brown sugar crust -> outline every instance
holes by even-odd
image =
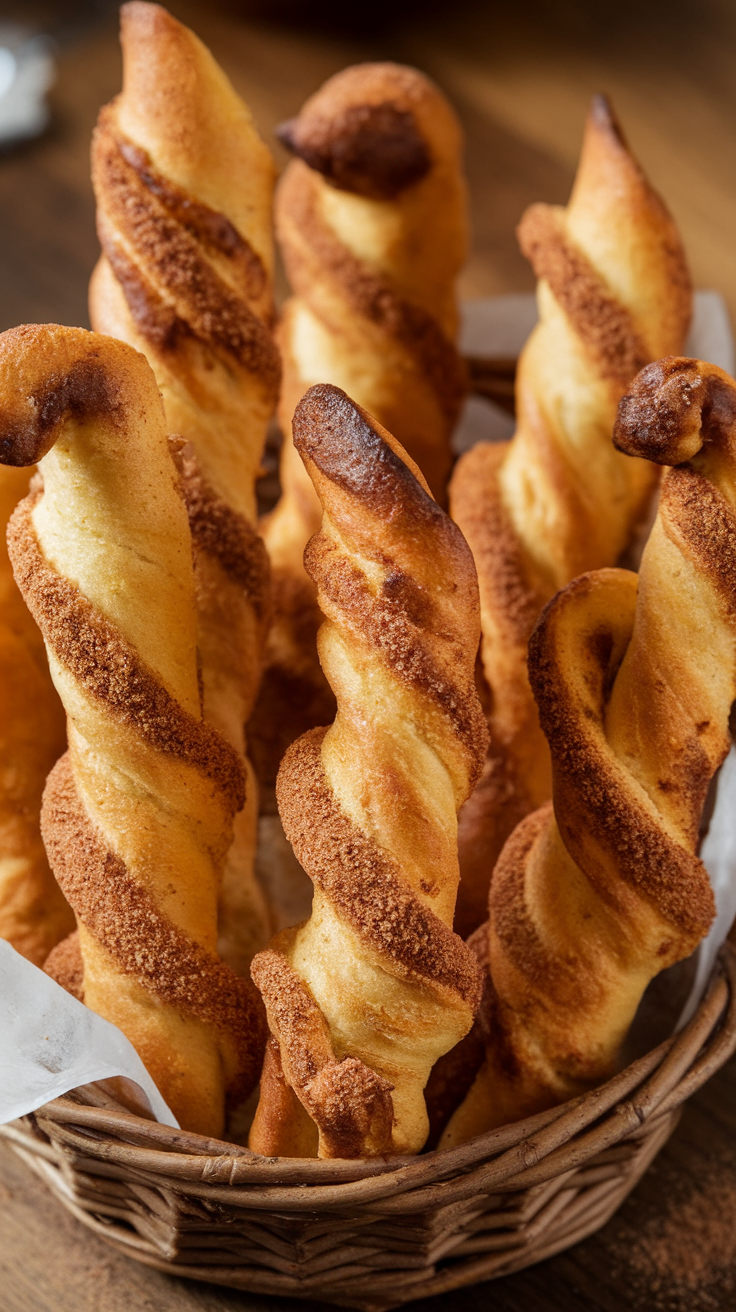
[[[326,82],[279,134],[295,155],[278,185],[275,225],[293,294],[284,306],[279,331],[284,373],[278,416],[284,439],[280,460],[282,498],[264,526],[264,536],[277,571],[274,623],[267,648],[266,692],[273,706],[272,722],[285,725],[291,710],[277,699],[279,690],[297,687],[291,666],[302,662],[295,652],[305,641],[315,654],[317,625],[305,631],[303,598],[315,595],[303,567],[304,547],[319,525],[319,502],[290,440],[293,412],[308,386],[315,381],[336,382],[392,432],[423,471],[435,497],[444,506],[452,455],[450,440],[467,388],[466,368],[455,346],[458,318],[455,285],[467,248],[467,197],[462,168],[462,139],[459,123],[443,95],[417,70],[390,63],[365,63],[346,69]],[[302,665],[298,681],[303,690],[303,704],[319,707],[331,696],[315,656],[308,668]],[[269,762],[283,746],[282,734],[258,754]],[[301,604],[296,620],[288,606],[295,597]],[[288,574],[304,587],[281,586]]]
[[[356,315],[362,316],[396,339],[416,357],[419,368],[432,385],[443,413],[451,424],[455,422],[467,389],[467,376],[463,360],[438,323],[428,312],[398,295],[388,282],[369,269],[338,241],[318,212],[312,179],[306,165],[295,162],[282,184],[282,204],[290,210],[292,219],[321,265],[325,276],[335,281]],[[284,251],[288,274],[295,294],[308,293],[309,269],[302,269],[299,257],[292,248]]]
[[[429,909],[411,893],[395,859],[356,827],[338,806],[325,775],[320,751],[326,730],[316,728],[291,745],[284,758],[277,782],[277,799],[284,829],[298,859],[347,924],[379,955],[385,968],[401,978],[414,980],[459,996],[474,1011],[480,1002],[481,982],[474,957],[460,939]]]
[[[561,1099],[608,1076],[647,983],[666,966],[689,956],[712,924],[716,906],[708,874],[697,854],[701,821],[711,781],[731,746],[730,721],[736,688],[736,383],[712,364],[672,357],[649,366],[635,379],[619,410],[615,441],[633,455],[673,464],[662,481],[659,508],[637,575],[617,568],[592,571],[567,584],[546,607],[529,643],[529,675],[553,761],[554,800],[522,822],[505,846],[494,870],[489,899],[489,966],[497,996],[482,1076],[453,1120],[446,1143],[492,1127],[494,1099],[510,1115]]]
[[[288,1075],[288,1082],[309,1115],[318,1126],[331,1157],[350,1158],[390,1153],[393,1110],[390,1084],[361,1061],[352,1057],[336,1059],[325,1021],[307,985],[279,952],[266,949],[253,962],[252,976],[265,1001],[271,1033],[278,1036],[280,1062]]]
[[[473,450],[473,460],[458,465],[452,484],[453,511],[471,548],[478,569],[481,603],[498,614],[509,643],[526,643],[543,601],[521,541],[515,531],[499,487],[498,474],[508,450],[508,443],[480,443]]]
[[[647,363],[648,353],[625,306],[608,291],[602,279],[585,255],[568,237],[554,210],[545,204],[535,204],[526,211],[517,230],[521,250],[531,263],[537,278],[547,282],[602,376],[619,387],[625,387],[633,376]]]
[[[377,104],[355,104],[344,107],[333,116],[306,115],[286,122],[276,130],[276,135],[295,154],[337,188],[378,200],[390,200],[425,176],[431,167],[431,154],[411,112],[388,101]]]
[[[431,597],[394,558],[386,562],[390,567],[379,596],[371,589],[362,570],[344,555],[335,552],[321,534],[310,540],[305,553],[305,570],[319,584],[320,594],[344,616],[351,630],[382,656],[393,677],[430,700],[451,720],[453,732],[466,749],[473,783],[476,779],[486,737],[485,721],[472,684],[462,695],[454,661],[441,668],[436,659],[435,620]],[[459,572],[461,559],[468,554],[461,534],[382,435],[379,427],[337,387],[325,384],[313,387],[298,405],[294,418],[294,443],[301,455],[316,465],[325,477],[377,517],[391,518],[394,528],[428,535],[447,556],[455,558]],[[472,586],[472,562],[467,558],[468,583]]]
[[[84,1002],[84,966],[81,953],[78,931],[74,931],[53,948],[45,960],[43,970],[62,987],[80,1002]]]
[[[115,102],[101,112],[93,140],[93,172],[96,190],[105,196],[105,209],[97,214],[100,243],[121,285],[138,330],[160,349],[174,349],[182,335],[194,336],[212,350],[234,361],[272,386],[277,388],[281,364],[269,329],[249,307],[245,298],[262,275],[260,261],[226,219],[187,197],[154,171],[144,152],[123,138],[115,126]],[[210,248],[228,259],[244,284],[244,295],[240,296],[221,278],[203,252]],[[132,261],[113,232],[113,227],[168,291],[165,301],[144,272]]]
[[[692,291],[682,245],[672,219],[630,151],[606,97],[593,97],[575,184],[567,207],[534,204],[521,219],[518,238],[540,281],[540,318],[521,354],[516,376],[516,433],[501,452],[479,445],[458,460],[450,487],[451,512],[470,542],[478,567],[482,617],[481,666],[492,741],[481,782],[459,818],[461,874],[457,928],[466,935],[484,914],[491,871],[515,823],[550,797],[552,780],[550,756],[540,728],[527,673],[526,646],[540,610],[558,589],[585,571],[618,564],[643,529],[656,485],[658,472],[649,463],[621,461],[609,440],[618,399],[646,360],[682,349],[691,312]]]
[[[193,235],[202,246],[230,259],[241,277],[248,296],[255,299],[263,293],[266,282],[266,273],[262,260],[225,215],[218,213],[177,186],[154,168],[146,151],[119,135],[119,150],[124,159],[137,173],[145,187],[162,202],[163,206],[179,223]]]
[[[586,832],[609,859],[602,870],[585,869],[602,900],[615,902],[615,884],[620,880],[630,884],[640,896],[650,901],[660,917],[697,942],[706,933],[714,914],[713,895],[706,870],[698,858],[667,834],[656,811],[629,785],[619,763],[605,747],[605,739],[591,731],[591,716],[581,715],[578,690],[565,665],[570,650],[555,641],[557,631],[546,622],[556,605],[553,601],[543,615],[530,642],[530,676],[542,723],[559,776],[564,773],[564,792],[559,786],[556,817],[565,844],[585,867],[589,865],[577,839],[577,827],[584,816]],[[609,661],[614,645],[613,637],[604,631],[595,634],[594,650],[600,664],[600,724],[605,714],[605,691],[611,680]],[[700,809],[713,771],[712,765],[701,748],[689,771],[693,780],[693,803],[696,808],[700,796]],[[585,593],[589,577],[583,576],[564,591],[566,596]],[[567,794],[574,795],[574,810],[566,805]],[[615,871],[615,880],[611,878],[611,865]]]
[[[486,730],[473,679],[479,624],[474,566],[465,540],[430,495],[421,474],[395,439],[338,387],[323,383],[308,389],[294,415],[294,442],[323,505],[322,528],[308,547],[306,564],[326,620],[320,633],[320,655],[338,704],[334,725],[306,732],[284,755],[276,786],[279,815],[295,854],[315,886],[315,910],[308,924],[274,939],[268,974],[260,978],[262,956],[256,958],[252,975],[265,991],[271,1032],[279,1040],[283,1072],[319,1130],[318,1154],[330,1156],[335,1107],[353,1106],[367,1116],[363,1154],[387,1151],[385,1141],[374,1134],[374,1120],[385,1100],[377,1098],[374,1075],[393,1086],[394,1121],[388,1141],[392,1152],[419,1151],[428,1129],[423,1089],[433,1062],[468,1032],[482,993],[477,958],[450,928],[458,874],[454,837],[455,814],[471,788],[486,750]],[[285,1142],[263,1108],[250,1146],[278,1153]],[[318,1067],[321,1090],[312,1109],[304,1093],[305,1079]],[[337,972],[331,957],[338,951],[348,959]],[[358,1063],[333,1062],[335,1051]],[[347,962],[355,956],[354,982]]]
[[[190,763],[216,785],[234,813],[244,804],[244,771],[237,753],[204,722],[195,720],[177,703],[120,633],[80,592],[78,588],[49,565],[40,548],[32,522],[32,509],[42,493],[36,492],[19,505],[8,527],[8,544],[15,574],[28,606],[50,649],[90,697],[94,699],[121,724],[130,725],[152,748]]]
[[[267,550],[256,528],[243,516],[216,494],[202,473],[193,446],[173,437],[170,444],[179,474],[181,490],[187,510],[190,528],[195,546],[217,560],[223,569],[246,594],[260,623],[267,623],[271,604],[270,567]]]
[[[234,1044],[238,1055],[236,1082],[228,1089],[228,1100],[235,1107],[256,1081],[263,1039],[263,1020],[252,983],[237,976],[221,960],[198,945],[161,914],[154,900],[129,872],[124,862],[109,849],[90,821],[78,794],[68,753],[56,764],[47,782],[42,815],[42,831],[54,873],[79,920],[105,948],[123,973],[132,976],[151,994],[165,1004],[214,1028]]]

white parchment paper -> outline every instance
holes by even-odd
[[[128,1039],[117,1027],[93,1013],[0,939],[0,1125],[37,1109],[48,1101],[86,1083],[122,1075],[142,1088],[159,1122],[177,1127],[177,1122]],[[698,950],[694,984],[679,1023],[683,1025],[697,1007],[718,951],[736,914],[736,751],[732,750],[719,775],[714,813],[701,851],[715,891],[718,913],[710,934]],[[522,294],[471,301],[464,305],[460,348],[467,354],[517,356],[537,318],[535,296]],[[713,362],[734,373],[733,343],[725,303],[716,292],[698,292],[695,299],[695,316],[686,353]],[[452,444],[458,454],[480,440],[503,441],[513,434],[514,420],[500,408],[481,398],[469,398]]]
[[[0,1124],[32,1112],[52,1099],[86,1083],[123,1075],[142,1088],[158,1121],[177,1128],[178,1124],[131,1043],[117,1027],[94,1013],[19,954],[6,942],[0,939]]]

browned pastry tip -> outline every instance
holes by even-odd
[[[613,434],[614,445],[628,455],[641,457],[669,467],[692,460],[699,452],[721,447],[728,455],[733,451],[736,396],[732,380],[721,368],[688,358],[671,356],[655,362],[640,372],[629,392],[621,399]]]
[[[423,474],[392,435],[339,387],[325,383],[311,387],[296,407],[292,425],[295,446],[305,462],[310,461],[334,484],[344,490],[378,516],[391,512],[392,518],[406,511],[444,522],[446,518],[432,497]]]
[[[113,415],[120,402],[117,387],[101,363],[99,349],[90,338],[80,356],[77,342],[67,349],[69,329],[53,325],[24,325],[0,334],[0,463],[18,467],[28,467],[38,462],[54,445],[61,425],[67,418],[90,419],[97,415]]]
[[[296,155],[338,189],[379,200],[390,200],[425,176],[432,165],[431,145],[422,131],[421,116],[416,111],[434,90],[428,79],[416,70],[389,63],[359,65],[337,74],[306,102],[299,115],[278,127],[275,135]]]

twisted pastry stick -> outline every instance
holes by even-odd
[[[63,710],[49,677],[43,642],[14,581],[4,539],[0,543],[0,770],[0,936],[37,965],[42,965],[52,948],[74,928],[73,915],[50,871],[39,828],[41,798],[47,774],[66,746]],[[28,489],[28,471],[0,469],[0,524],[4,529],[12,510]]]
[[[464,395],[466,375],[454,344],[459,324],[454,282],[465,257],[467,240],[466,191],[461,162],[462,136],[453,111],[436,87],[416,70],[386,63],[350,67],[329,80],[278,133],[297,158],[288,166],[277,192],[277,231],[294,295],[285,306],[279,331],[285,371],[278,416],[285,438],[281,458],[282,499],[263,529],[273,568],[276,617],[270,640],[264,694],[256,723],[261,777],[273,782],[283,750],[301,731],[332,718],[335,706],[320,671],[314,646],[320,617],[314,591],[303,571],[303,550],[322,520],[319,502],[289,437],[295,405],[310,385],[328,381],[339,386],[392,433],[422,470],[436,499],[444,506],[451,461],[450,439]],[[274,737],[274,719],[285,721],[285,731]]]
[[[21,466],[39,461],[44,485],[21,503],[10,524],[9,547],[16,580],[46,643],[52,676],[67,713],[69,750],[49,776],[42,818],[43,836],[55,875],[77,916],[85,1003],[127,1033],[181,1124],[209,1135],[222,1133],[224,1102],[238,1103],[257,1080],[262,1022],[256,993],[216,957],[217,880],[243,794],[243,771],[236,751],[201,719],[196,654],[196,616],[189,530],[167,445],[165,418],[154,377],[144,359],[125,344],[76,329],[45,326],[15,329],[0,336],[0,461]]]
[[[489,878],[502,845],[520,819],[551,796],[550,762],[526,672],[527,644],[538,614],[558,589],[585,570],[616,564],[646,512],[657,476],[650,464],[628,461],[610,444],[617,403],[638,370],[649,361],[682,349],[691,311],[691,290],[683,251],[674,223],[631,154],[607,101],[599,96],[592,101],[576,182],[567,208],[535,204],[524,214],[519,231],[521,246],[537,273],[540,320],[520,357],[517,384],[517,428],[511,444],[478,445],[459,461],[451,485],[451,512],[471,546],[478,570],[481,601],[481,665],[492,741],[481,781],[460,819],[461,880],[456,928],[464,937],[484,918]]]
[[[671,357],[641,371],[620,407],[614,437],[620,450],[674,467],[663,478],[658,515],[637,575],[612,568],[581,576],[548,606],[529,646],[530,676],[554,763],[554,812],[549,804],[524,820],[504,848],[491,885],[487,942],[493,998],[488,1018],[485,1066],[449,1126],[445,1143],[456,1143],[483,1130],[553,1104],[602,1080],[610,1073],[643,992],[652,976],[690,953],[709,928],[715,907],[707,873],[695,853],[707,787],[730,746],[729,715],[736,693],[736,384],[718,368],[695,361]]]
[[[309,390],[294,415],[294,439],[325,510],[322,526],[307,548],[305,561],[326,618],[319,635],[320,658],[337,699],[337,716],[331,728],[311,730],[289,749],[279,773],[278,798],[284,829],[315,887],[312,916],[305,924],[283,932],[253,962],[252,973],[266,1004],[272,1038],[250,1145],[259,1152],[348,1157],[420,1150],[428,1130],[423,1088],[434,1061],[468,1032],[479,997],[479,974],[472,954],[451,930],[457,884],[456,813],[472,787],[486,747],[486,730],[472,672],[479,628],[473,561],[460,533],[432,498],[417,467],[389,434],[339,389],[325,384]]]
[[[257,694],[270,609],[267,555],[256,529],[255,487],[268,423],[278,396],[279,362],[273,338],[271,208],[274,168],[270,154],[258,136],[249,112],[199,39],[158,6],[134,1],[121,9],[124,74],[123,93],[101,111],[93,143],[93,173],[102,256],[90,284],[90,314],[95,329],[128,342],[147,356],[163,394],[169,428],[191,444],[178,456],[194,544],[205,718],[233,744],[247,768],[246,806],[237,817],[220,893],[220,951],[232,967],[245,974],[252,955],[269,938],[271,921],[254,873],[258,805],[256,781],[247,759],[244,728]]]

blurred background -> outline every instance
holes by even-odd
[[[202,37],[250,105],[265,138],[282,164],[286,157],[271,135],[275,124],[294,113],[325,78],[347,63],[380,57],[409,62],[430,73],[450,96],[465,126],[474,238],[472,254],[463,278],[462,294],[475,296],[533,288],[533,276],[516,245],[515,226],[525,206],[534,200],[566,201],[572,180],[589,96],[598,89],[609,93],[636,153],[673,212],[683,234],[697,286],[721,290],[736,321],[736,0],[616,0],[519,0],[515,3],[471,0],[174,0],[167,7]],[[8,112],[11,77],[25,66],[28,97],[42,102],[47,81],[47,126],[34,138],[10,145],[11,121],[0,154],[0,330],[22,321],[57,321],[87,326],[86,285],[97,251],[88,163],[89,137],[99,108],[121,85],[116,5],[106,0],[1,0],[0,5],[0,135]],[[26,107],[26,132],[37,132],[45,119]]]

